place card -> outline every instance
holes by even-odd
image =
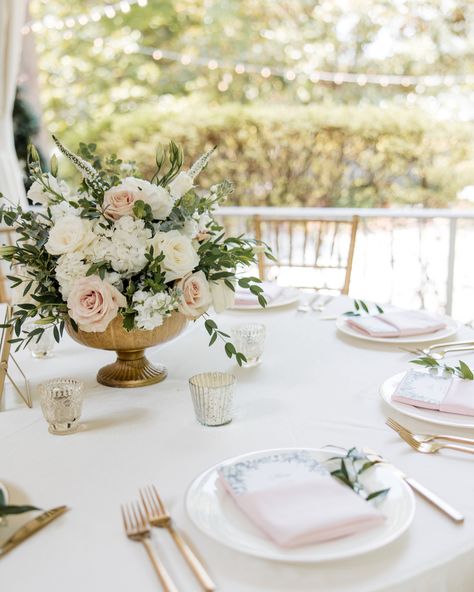
[[[453,376],[446,374],[435,374],[414,370],[409,370],[401,381],[395,391],[392,397],[393,400],[421,407],[438,410],[443,401],[446,397],[453,383]]]

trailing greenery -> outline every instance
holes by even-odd
[[[343,312],[344,316],[348,316],[353,317],[360,316],[365,313],[366,314],[371,314],[372,305],[375,308],[376,312],[380,314],[384,314],[384,309],[379,305],[375,303],[373,305],[369,304],[362,300],[353,299],[353,310],[348,311],[344,313]]]
[[[35,510],[39,510],[39,508],[29,505],[7,505],[5,502],[5,498],[2,490],[0,490],[0,518],[10,515],[15,515],[24,513]]]
[[[330,470],[332,476],[338,479],[367,501],[377,498],[381,499],[389,493],[389,488],[370,492],[366,490],[360,479],[361,475],[382,461],[378,460],[371,460],[366,454],[354,447],[347,451],[346,456],[336,456],[329,459],[325,462],[334,468]]]
[[[473,370],[466,363],[459,359],[458,365],[453,367],[446,364],[442,364],[432,356],[423,354],[423,355],[409,362],[411,363],[432,369],[437,369],[453,375],[455,375],[464,380],[474,380],[474,375]]]

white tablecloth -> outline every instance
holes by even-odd
[[[123,533],[119,510],[120,503],[136,498],[138,486],[155,483],[180,527],[185,530],[206,560],[221,590],[227,592],[372,592],[466,592],[474,590],[474,457],[451,452],[427,456],[412,451],[383,423],[388,411],[378,396],[378,386],[387,377],[406,368],[410,355],[393,347],[358,342],[337,334],[333,321],[321,321],[316,314],[304,314],[288,308],[246,314],[234,312],[216,317],[222,329],[248,318],[267,324],[267,343],[263,365],[253,369],[238,369],[228,360],[219,345],[207,348],[207,333],[199,326],[170,344],[149,351],[149,358],[166,363],[170,376],[163,384],[135,390],[120,390],[99,386],[94,379],[97,369],[112,358],[110,353],[84,348],[66,339],[50,360],[32,360],[26,352],[18,356],[34,386],[43,379],[61,375],[82,378],[86,384],[82,432],[66,437],[52,436],[48,432],[36,399],[34,409],[21,408],[9,395],[6,410],[0,413],[0,479],[8,485],[15,502],[29,501],[45,508],[67,503],[72,510],[12,552],[0,562],[0,588],[13,592],[154,591],[160,587],[142,546],[128,541]],[[220,460],[254,450],[288,446],[317,447],[330,443],[343,446],[366,445],[377,450],[466,514],[465,525],[456,525],[420,499],[412,526],[399,540],[375,552],[346,561],[312,565],[279,564],[242,555],[207,538],[192,525],[183,508],[184,493],[195,476]],[[205,428],[195,421],[186,379],[193,374],[205,370],[233,370],[238,379],[236,418],[231,424],[220,428]],[[184,592],[200,590],[164,532],[154,532],[155,544]],[[341,298],[331,306],[343,312],[349,305]],[[404,420],[411,428],[427,428],[415,421]],[[459,337],[473,334],[462,328]]]

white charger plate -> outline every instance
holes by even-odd
[[[406,416],[430,423],[451,427],[474,429],[474,416],[461,415],[417,407],[391,400],[398,385],[407,372],[401,372],[391,377],[384,381],[380,388],[380,394],[383,400],[394,410]]]
[[[372,551],[390,543],[402,535],[410,525],[413,519],[415,508],[415,503],[412,491],[400,477],[387,466],[379,465],[366,473],[365,482],[371,490],[390,488],[390,491],[379,507],[386,517],[384,524],[358,534],[326,542],[289,549],[282,548],[271,542],[241,511],[219,481],[218,470],[220,466],[273,454],[298,451],[304,451],[312,455],[319,462],[335,456],[334,451],[326,449],[309,449],[283,448],[253,452],[229,459],[209,469],[196,478],[187,491],[185,502],[186,509],[190,518],[201,531],[218,542],[235,550],[254,556],[277,561],[303,563],[312,563],[347,558]]]
[[[261,307],[259,303],[235,304],[229,308],[232,310],[237,310],[241,311],[250,310],[258,310],[262,311],[268,309],[286,306],[299,302],[300,298],[300,294],[299,289],[288,287],[282,289],[281,293],[275,298],[267,303],[266,307]]]
[[[413,336],[384,338],[367,335],[353,328],[347,323],[348,317],[341,315],[336,320],[336,327],[343,333],[352,337],[363,340],[373,342],[397,344],[427,343],[443,339],[450,337],[456,333],[458,329],[458,323],[449,317],[442,317],[446,323],[446,327],[435,332],[423,335]]]

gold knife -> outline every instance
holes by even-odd
[[[32,535],[33,534],[66,512],[69,508],[66,506],[60,506],[44,512],[42,514],[27,522],[14,533],[0,548],[0,558],[7,554],[10,551]]]
[[[370,460],[376,460],[391,468],[395,472],[417,493],[426,500],[450,518],[450,519],[459,524],[464,522],[464,516],[457,510],[437,495],[415,480],[405,475],[399,468],[395,466],[379,454],[374,451],[364,447],[364,451]]]

